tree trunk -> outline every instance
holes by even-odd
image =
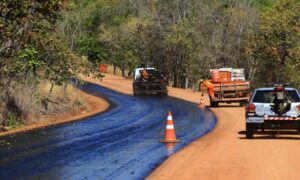
[[[51,95],[54,85],[54,83],[51,83],[51,86],[49,92],[49,97]]]
[[[186,76],[185,81],[185,89],[188,89],[188,78]]]
[[[116,73],[116,66],[117,65],[113,64],[113,72],[114,76]]]
[[[122,72],[122,77],[125,77],[125,64],[122,64],[121,70]]]
[[[128,76],[129,78],[132,74],[132,71],[128,71]]]
[[[177,76],[175,73],[174,76],[173,81],[174,79],[173,87],[177,87],[178,82],[176,81],[178,81]]]

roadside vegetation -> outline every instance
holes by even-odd
[[[253,87],[276,82],[289,82],[299,87],[300,77],[298,72],[300,68],[300,0],[294,0],[200,0],[164,0],[152,1],[130,0],[50,0],[46,1],[30,0],[2,0],[0,6],[0,127],[16,127],[36,120],[36,115],[53,113],[77,106],[83,106],[81,100],[75,95],[67,97],[70,78],[78,78],[80,74],[88,75],[102,63],[112,66],[115,72],[119,68],[124,76],[131,76],[133,69],[144,65],[153,66],[165,73],[174,87],[195,87],[200,79],[208,73],[209,69],[223,67],[244,68],[247,76]],[[59,94],[61,99],[52,94]],[[55,88],[61,89],[54,93]],[[95,75],[101,79],[101,74]]]
[[[18,1],[4,0],[0,2],[0,65],[0,129],[5,130],[15,128],[36,120],[37,115],[53,113],[70,109],[75,105],[81,106],[80,99],[75,95],[71,97],[68,90],[70,78],[74,78],[83,73],[87,74],[89,69],[89,63],[86,58],[82,58],[76,55],[69,46],[67,39],[60,28],[60,22],[62,19],[62,12],[67,11],[70,7],[68,1],[60,0],[39,1],[37,0],[26,0]],[[49,87],[46,93],[44,91],[45,87]],[[59,92],[54,91],[59,88]],[[56,87],[61,86],[61,88]]]

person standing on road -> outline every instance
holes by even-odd
[[[148,73],[146,69],[144,68],[142,72],[143,78],[146,79],[148,78]]]
[[[208,80],[209,79],[205,80],[201,79],[200,82],[199,87],[201,87],[202,93],[202,97],[204,93],[204,91],[207,87],[208,90],[208,93],[213,100],[215,98],[214,93],[214,86],[210,79]]]

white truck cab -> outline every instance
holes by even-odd
[[[145,69],[148,70],[155,70],[155,68],[136,68],[134,72],[134,80],[136,81],[141,77],[141,73],[140,72]]]

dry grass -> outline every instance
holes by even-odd
[[[30,119],[32,114],[37,110],[38,110],[38,106],[37,106],[32,98],[34,95],[36,91],[36,87],[33,85],[17,84],[13,85],[15,86],[9,87],[10,88],[9,93],[10,91],[10,98],[14,100],[15,101],[15,105],[19,108],[22,113],[22,116],[17,118],[27,120],[25,119]]]
[[[38,92],[41,96],[48,97],[56,101],[58,101],[66,103],[72,102],[78,100],[78,89],[74,88],[73,86],[69,84],[61,86],[54,85],[51,92],[51,83],[47,82],[43,82],[39,84],[38,88]]]
[[[3,87],[4,88],[5,88],[1,95],[2,102],[0,104],[0,108],[1,118],[2,118],[0,126],[8,126],[9,129],[10,127],[9,126],[17,124],[19,125],[26,124],[26,120],[31,119],[34,112],[38,110],[39,108],[35,101],[33,97],[36,92],[36,87],[35,85],[25,84],[16,82],[12,82]]]
[[[69,110],[76,112],[80,111],[81,108],[85,106],[83,102],[78,95],[79,91],[78,89],[74,87],[70,84],[66,84],[62,86],[60,86],[54,85],[53,88],[51,84],[52,83],[47,82],[43,82],[39,84],[38,89],[38,94],[41,98],[45,98],[40,100],[40,103],[44,106],[44,110],[41,112],[46,114],[51,113],[60,113],[64,111]]]
[[[33,84],[32,85],[26,84],[21,84],[15,83],[10,86],[7,86],[7,92],[9,92],[8,100],[6,103],[1,101],[0,104],[0,112],[2,116],[0,118],[0,130],[1,132],[1,126],[4,126],[2,128],[7,129],[14,128],[15,125],[24,124],[30,124],[38,122],[50,120],[45,118],[48,115],[52,115],[63,116],[66,112],[75,114],[83,110],[86,110],[85,105],[78,95],[78,89],[69,84],[61,86],[54,86],[50,92],[52,84],[46,81],[38,84],[39,85]],[[9,101],[11,106],[10,110],[6,108]]]

